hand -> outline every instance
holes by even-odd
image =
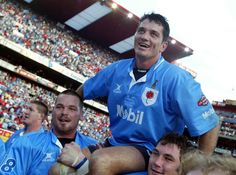
[[[73,168],[58,162],[56,162],[50,169],[48,173],[48,175],[76,175],[76,170]]]
[[[81,150],[80,146],[74,142],[69,143],[71,144],[66,144],[64,148],[63,147],[61,155],[58,158],[58,162],[60,162],[71,167],[76,167],[76,165],[78,165],[80,161],[84,159],[85,157]]]

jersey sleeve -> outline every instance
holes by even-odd
[[[191,136],[198,136],[203,134],[217,126],[219,123],[219,118],[216,114],[211,104],[202,91],[199,83],[193,79],[193,78],[187,71],[182,70],[175,72],[171,72],[175,74],[174,79],[170,82],[172,82],[172,87],[170,91],[170,95],[172,98],[172,105],[176,112],[177,110],[177,115],[183,119],[188,130]]]
[[[109,84],[111,83],[113,75],[116,70],[116,69],[118,62],[117,62],[108,66],[99,72],[93,77],[85,81],[83,89],[84,97],[84,99],[93,99],[97,97],[103,97],[108,95],[109,91]]]

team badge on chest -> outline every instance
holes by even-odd
[[[141,99],[142,97],[142,101],[145,106],[149,106],[155,103],[157,99],[158,93],[160,93],[156,90],[152,88],[146,87],[143,93]]]

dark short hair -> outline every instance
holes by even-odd
[[[158,141],[158,144],[165,145],[169,144],[173,144],[177,145],[180,150],[180,157],[182,156],[187,149],[188,147],[188,138],[186,136],[177,134],[178,133],[168,133]]]
[[[154,22],[163,26],[163,41],[167,41],[169,37],[170,32],[170,28],[168,23],[166,17],[163,16],[159,14],[153,13],[148,13],[150,14],[145,14],[141,17],[140,22],[140,23],[147,19],[151,22],[154,21]]]
[[[83,101],[80,96],[76,93],[77,92],[71,89],[66,89],[68,90],[65,90],[59,93],[58,96],[62,95],[62,94],[75,96],[76,97],[79,99],[81,109],[83,106]],[[57,99],[56,100],[57,102]]]

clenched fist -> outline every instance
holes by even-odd
[[[58,162],[54,164],[50,169],[48,173],[48,175],[76,175],[76,170],[73,168]]]

